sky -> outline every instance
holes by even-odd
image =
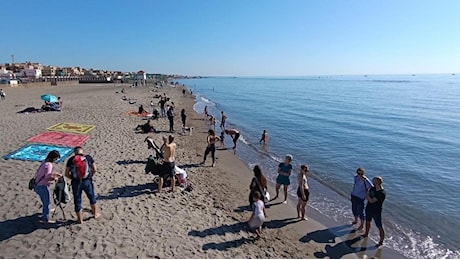
[[[16,62],[32,61],[47,65],[70,66],[131,72],[141,70],[151,73],[174,74],[194,76],[299,76],[322,75],[460,73],[460,0],[360,0],[227,0],[157,0],[112,0],[108,1],[96,0],[22,0],[2,3],[1,14],[0,63],[9,63],[13,54]]]

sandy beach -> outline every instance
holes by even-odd
[[[209,127],[204,116],[193,111],[194,98],[191,94],[182,95],[182,87],[167,87],[152,93],[153,87],[130,88],[125,84],[90,84],[84,85],[25,88],[6,88],[7,99],[0,102],[1,131],[0,136],[0,154],[4,156],[27,144],[29,138],[46,131],[48,127],[63,122],[95,125],[84,145],[85,152],[93,156],[98,168],[94,181],[97,202],[102,218],[92,219],[88,199],[83,195],[84,225],[77,224],[72,201],[64,209],[67,221],[60,210],[56,209],[56,224],[38,224],[41,204],[37,194],[27,189],[27,183],[39,166],[39,162],[0,159],[0,175],[3,180],[0,185],[0,257],[5,258],[348,258],[385,258],[402,257],[389,250],[373,248],[375,242],[361,238],[351,231],[351,226],[328,223],[322,216],[309,208],[307,212],[309,221],[299,221],[296,217],[295,202],[291,201],[286,205],[280,203],[281,199],[267,204],[268,216],[262,239],[254,241],[254,234],[248,232],[245,223],[251,215],[248,206],[249,183],[253,175],[251,170],[229,150],[217,150],[217,167],[211,167],[210,158],[205,166],[200,165],[206,144],[206,133]],[[151,99],[155,104],[159,101],[152,95],[166,93],[176,105],[175,132],[177,146],[176,165],[186,170],[195,187],[192,192],[156,193],[152,175],[144,173],[145,162],[153,150],[148,150],[144,140],[147,135],[135,133],[134,128],[146,121],[141,117],[127,115],[127,111],[136,111],[141,103],[149,111]],[[63,108],[61,112],[52,112],[21,114],[16,113],[27,107],[39,107],[43,104],[39,96],[46,93],[63,97]],[[150,134],[159,145],[169,127],[167,118],[161,118],[154,121],[154,127],[162,133]],[[180,131],[180,111],[183,107],[187,112],[187,126],[194,128],[192,135]],[[59,172],[64,173],[65,163],[61,162],[55,166]],[[135,105],[121,99],[123,94],[136,101]],[[128,90],[126,94],[117,93],[124,87]],[[270,186],[270,192],[274,195],[274,188]]]

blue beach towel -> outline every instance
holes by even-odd
[[[3,157],[5,159],[10,159],[30,161],[44,161],[49,152],[53,150],[57,150],[60,153],[61,157],[57,162],[61,162],[73,152],[73,148],[52,145],[42,144],[28,144],[13,152]]]

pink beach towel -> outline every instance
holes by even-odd
[[[40,143],[58,145],[63,146],[74,147],[83,145],[83,144],[89,137],[88,135],[74,134],[59,132],[43,132],[39,134],[29,139],[28,138],[28,142],[35,143]]]

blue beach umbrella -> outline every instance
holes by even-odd
[[[58,102],[58,100],[56,96],[48,94],[45,94],[41,96],[41,99],[48,102],[55,103],[53,102]]]

